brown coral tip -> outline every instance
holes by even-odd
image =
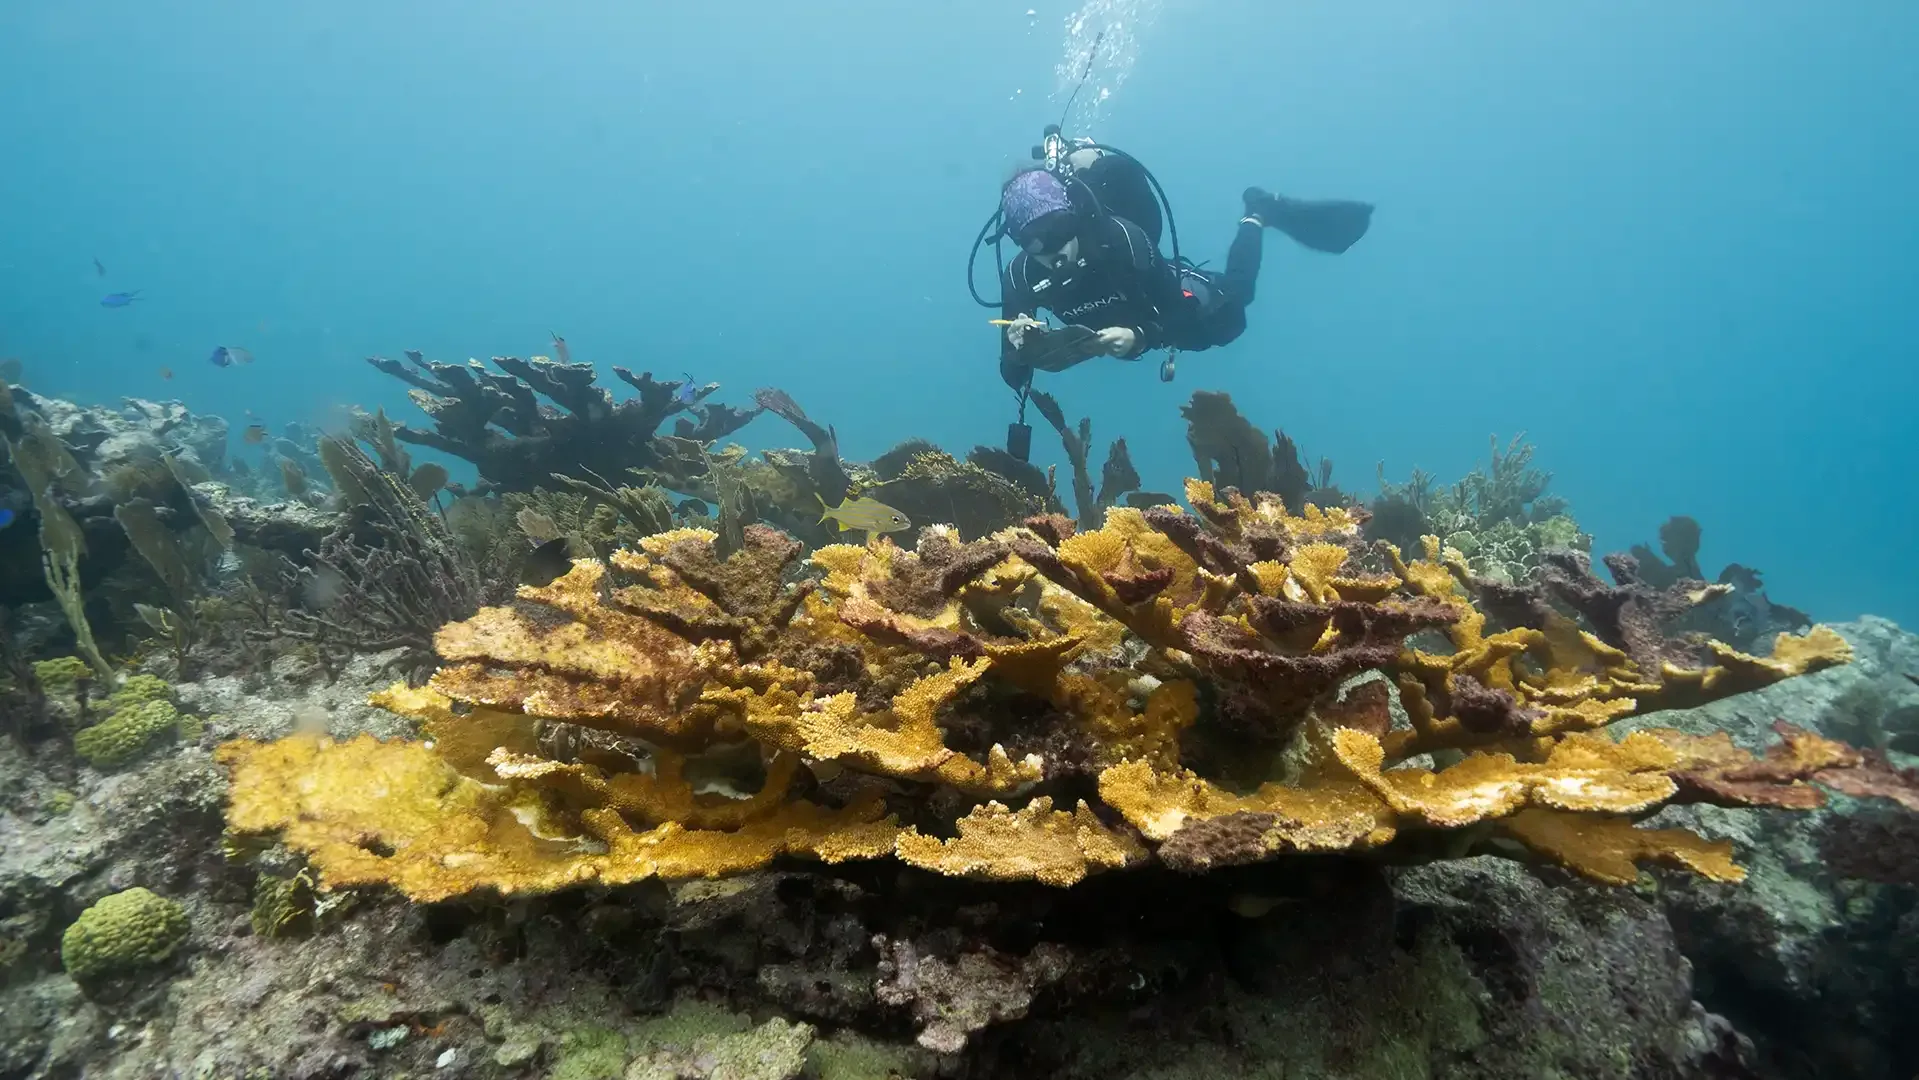
[[[1343,697],[1323,704],[1318,708],[1318,716],[1323,726],[1329,729],[1352,728],[1383,739],[1392,728],[1391,695],[1390,684],[1383,679],[1373,679],[1345,688]]]
[[[873,598],[893,611],[933,619],[946,609],[949,600],[963,588],[1003,560],[1009,551],[1006,545],[993,542],[960,543],[949,531],[929,529],[923,532],[913,554],[903,553],[892,557],[887,575],[871,585]]]
[[[762,623],[772,623],[777,613],[791,614],[791,599],[782,586],[785,569],[803,552],[803,544],[772,527],[756,524],[744,527],[742,547],[723,560],[718,560],[710,540],[686,539],[670,545],[660,555],[660,560],[688,585],[708,597],[730,615]]]
[[[880,604],[866,598],[854,597],[842,603],[839,608],[841,620],[877,641],[906,646],[926,656],[943,660],[958,657],[974,658],[986,655],[985,645],[978,639],[961,631],[935,627],[912,625]]]
[[[1157,507],[1141,511],[1143,518],[1151,527],[1165,535],[1200,566],[1222,575],[1238,575],[1244,572],[1249,561],[1214,534],[1206,531],[1200,518],[1167,508]]]
[[[1708,736],[1692,736],[1669,730],[1651,732],[1680,757],[1670,774],[1679,786],[1678,802],[1702,802],[1726,807],[1761,806],[1789,809],[1817,809],[1825,804],[1824,794],[1808,782],[1823,772],[1838,776],[1861,765],[1864,759],[1854,749],[1781,722],[1774,725],[1782,738],[1758,757],[1734,745],[1727,734],[1719,731]]]
[[[1522,736],[1530,732],[1534,721],[1543,715],[1539,710],[1522,706],[1512,693],[1505,690],[1488,687],[1470,675],[1460,674],[1453,677],[1451,689],[1451,713],[1467,731],[1482,735]]]
[[[1267,860],[1285,845],[1281,831],[1282,826],[1297,828],[1301,823],[1282,818],[1277,814],[1253,811],[1237,811],[1209,819],[1192,821],[1184,825],[1157,849],[1157,857],[1172,870],[1196,875],[1221,867],[1251,864]]]
[[[1896,803],[1908,811],[1919,812],[1919,769],[1895,767],[1880,751],[1863,751],[1856,765],[1821,769],[1813,774],[1814,781],[1851,797],[1884,799]]]
[[[1375,643],[1397,643],[1414,634],[1427,629],[1443,629],[1459,621],[1461,613],[1458,607],[1436,599],[1420,597],[1406,602],[1382,604],[1341,601],[1334,605],[1333,625],[1349,638]]]
[[[1327,605],[1262,596],[1248,598],[1249,618],[1255,628],[1267,635],[1278,640],[1292,642],[1305,638],[1300,647],[1306,647],[1316,642],[1332,619],[1333,609]]]
[[[1309,699],[1348,676],[1389,663],[1398,657],[1398,644],[1366,644],[1317,654],[1291,656],[1263,649],[1257,638],[1227,620],[1199,610],[1185,616],[1180,625],[1182,637],[1190,650],[1220,672],[1234,678],[1259,684],[1269,695],[1276,691],[1300,700]]]
[[[1055,548],[1077,533],[1077,524],[1062,514],[1044,514],[1027,518],[1019,524],[1038,535],[1050,547]]]
[[[902,553],[893,557],[885,577],[870,584],[873,597],[880,605],[897,612],[927,618],[937,617],[945,608],[948,598],[941,588],[939,570],[918,555]]]
[[[1080,586],[1077,576],[1062,560],[1057,551],[1035,539],[1015,536],[1008,544],[1012,552],[1054,583],[1076,592]]]
[[[1532,584],[1513,584],[1485,578],[1475,578],[1471,583],[1480,607],[1486,614],[1509,626],[1544,630],[1555,614],[1539,586]]]
[[[1118,565],[1102,573],[1101,577],[1114,591],[1121,603],[1129,606],[1141,603],[1161,593],[1174,580],[1175,574],[1172,567],[1147,569],[1129,545],[1122,553]]]
[[[1585,617],[1603,642],[1625,651],[1643,671],[1656,671],[1667,662],[1683,668],[1697,665],[1697,649],[1691,642],[1667,638],[1664,626],[1694,607],[1695,599],[1682,581],[1665,590],[1656,589],[1641,578],[1636,558],[1622,553],[1605,556],[1604,563],[1618,585],[1607,586],[1592,572],[1590,558],[1581,551],[1562,549],[1542,553],[1538,575],[1545,587]]]
[[[1287,561],[1291,556],[1291,543],[1283,528],[1277,525],[1263,522],[1252,522],[1243,527],[1240,538],[1256,561]]]
[[[943,595],[951,597],[1005,559],[1009,550],[1005,544],[990,542],[973,542],[956,548],[950,558],[941,563],[938,587]]]

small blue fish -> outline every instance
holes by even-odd
[[[14,510],[4,508],[0,508],[0,529],[4,529],[15,521],[17,516]]]
[[[253,359],[252,354],[247,350],[238,347],[218,346],[213,350],[209,361],[217,367],[226,368],[236,362],[243,363],[251,363]]]
[[[684,406],[690,406],[696,402],[700,388],[689,371],[685,376],[685,380],[675,392],[674,397],[675,403]]]
[[[105,295],[100,302],[101,307],[116,308],[128,306],[139,298],[139,293],[143,290],[134,290],[127,292],[118,292]]]

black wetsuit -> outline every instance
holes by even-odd
[[[1223,272],[1211,273],[1186,266],[1176,267],[1163,258],[1144,229],[1124,218],[1109,215],[1093,218],[1079,231],[1080,253],[1077,263],[1048,268],[1022,251],[1009,263],[1003,283],[1002,317],[1034,316],[1043,308],[1063,322],[1098,329],[1129,327],[1139,338],[1132,360],[1149,350],[1164,347],[1196,351],[1230,343],[1245,331],[1247,305],[1253,301],[1263,250],[1263,230],[1255,223],[1241,222]],[[1028,384],[1033,369],[1002,335],[1001,377],[1016,390]],[[1045,368],[1059,371],[1075,361]]]
[[[1151,349],[1165,347],[1196,351],[1233,342],[1246,329],[1246,308],[1253,301],[1263,253],[1263,228],[1250,219],[1240,221],[1222,271],[1212,272],[1170,262],[1158,251],[1164,216],[1151,180],[1139,162],[1127,155],[1079,145],[1067,155],[1074,169],[1066,186],[1081,226],[1079,264],[1048,269],[1021,252],[1012,260],[1003,283],[1003,317],[1032,316],[1043,307],[1064,322],[1097,330],[1124,325],[1137,331],[1139,343],[1131,360]],[[1373,205],[1353,200],[1303,200],[1247,189],[1248,205],[1264,222],[1310,250],[1331,254],[1343,253],[1368,232]],[[1025,386],[1033,369],[1002,337],[1001,377],[1016,390]],[[1040,367],[1057,372],[1084,358],[1048,358],[1042,349]]]

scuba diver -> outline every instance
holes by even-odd
[[[1033,151],[1040,163],[1021,170],[1002,188],[999,212],[988,222],[975,248],[1009,237],[1020,249],[1002,270],[1000,374],[1019,398],[1020,420],[1009,428],[1008,451],[1023,459],[1031,437],[1023,416],[1035,370],[1058,372],[1100,355],[1136,360],[1155,348],[1169,351],[1159,370],[1161,381],[1172,381],[1178,350],[1198,351],[1231,343],[1246,330],[1246,307],[1253,301],[1262,260],[1264,229],[1273,227],[1309,249],[1337,255],[1366,235],[1373,206],[1353,200],[1296,200],[1251,187],[1243,193],[1244,209],[1222,270],[1208,271],[1180,256],[1177,226],[1156,179],[1131,154],[1084,139],[1068,142],[1050,125],[1044,143]],[[1173,257],[1167,259],[1159,250],[1162,229],[1172,237]],[[1036,317],[1043,308],[1065,325],[1051,326]]]

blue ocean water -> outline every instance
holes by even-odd
[[[1266,0],[1156,0],[643,4],[162,5],[104,2],[0,5],[0,355],[22,358],[31,387],[84,400],[176,396],[198,412],[326,421],[354,402],[415,418],[400,386],[361,359],[418,347],[437,359],[546,352],[549,329],[566,335],[576,358],[722,382],[726,401],[778,384],[839,430],[850,458],[920,435],[957,451],[1002,438],[1013,402],[996,375],[996,338],[962,282],[967,249],[1005,176],[1062,108],[1079,53],[1106,31],[1077,125],[1145,159],[1170,192],[1189,256],[1221,259],[1246,185],[1377,202],[1373,233],[1344,257],[1311,256],[1273,237],[1250,330],[1233,347],[1183,358],[1180,381],[1162,386],[1148,364],[1096,363],[1041,381],[1106,439],[1124,434],[1150,487],[1172,487],[1190,467],[1177,407],[1194,388],[1228,389],[1255,423],[1283,427],[1352,490],[1419,468],[1451,478],[1485,457],[1489,435],[1525,432],[1602,551],[1649,539],[1674,512],[1701,520],[1707,569],[1733,560],[1765,569],[1772,597],[1832,620],[1875,611],[1919,626],[1919,576],[1912,569],[1919,226],[1910,178],[1919,160],[1917,6],[1872,0],[1826,8],[1783,0],[1453,5],[1404,0],[1350,7]],[[206,357],[217,344],[250,348],[259,362],[219,370]],[[770,417],[745,432],[759,445],[798,441]],[[135,304],[103,309],[101,295],[135,288]]]

